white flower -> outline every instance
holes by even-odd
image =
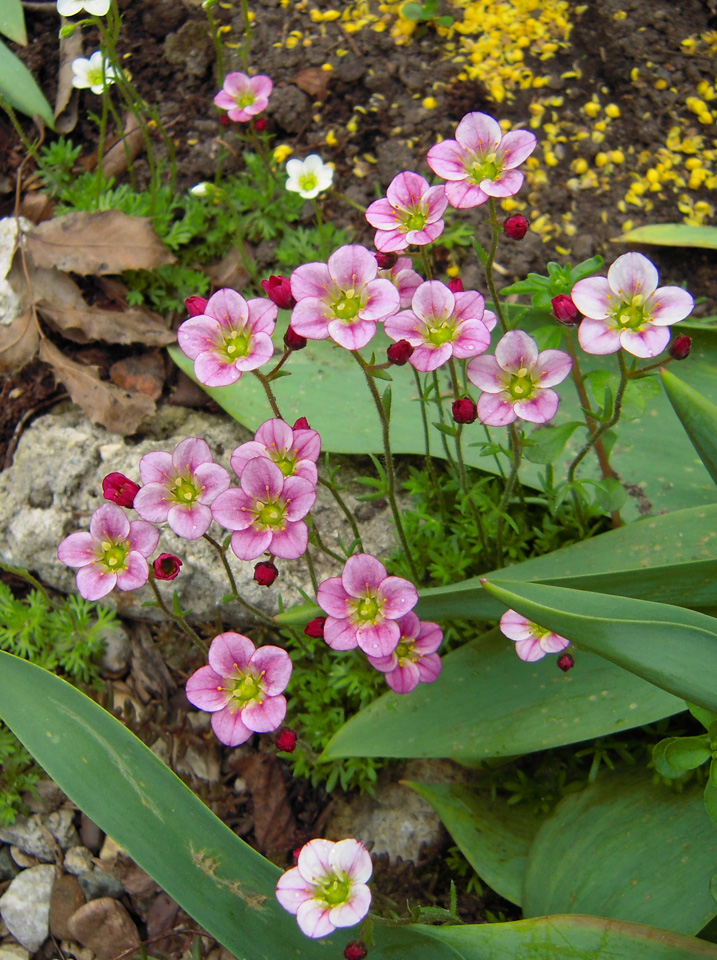
[[[292,159],[287,162],[286,169],[289,176],[286,185],[287,190],[299,193],[304,199],[311,199],[330,187],[333,179],[333,169],[330,165],[323,163],[319,155],[311,154],[303,161]]]
[[[78,58],[73,61],[72,68],[74,74],[72,83],[75,88],[89,88],[94,94],[101,94],[105,88],[116,81],[116,73],[114,68],[103,60],[103,54],[97,50],[90,59]]]
[[[70,17],[82,11],[86,12],[92,15],[103,16],[107,14],[110,7],[111,0],[57,0],[57,12],[64,17]]]

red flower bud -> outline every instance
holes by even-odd
[[[323,639],[324,637],[324,628],[327,618],[328,617],[317,617],[309,622],[304,629],[304,634],[312,638]]]
[[[267,125],[267,120],[264,118],[260,118],[255,121],[254,125],[257,132],[262,132],[266,129]]]
[[[276,738],[276,746],[279,751],[291,753],[294,751],[297,741],[297,734],[291,729],[287,727],[283,727],[279,732]]]
[[[528,231],[529,222],[525,217],[519,214],[515,214],[508,217],[505,221],[503,227],[504,234],[511,239],[516,240],[522,240]]]
[[[153,562],[153,566],[155,578],[161,580],[172,580],[176,578],[182,565],[182,561],[174,555],[167,553],[163,553],[156,558]]]
[[[459,277],[455,277],[448,282],[447,286],[454,294],[458,292],[464,292],[464,286],[462,281]]]
[[[296,302],[291,292],[290,278],[279,275],[272,275],[266,280],[262,280],[261,285],[268,297],[278,306],[283,309],[291,309],[295,306]]]
[[[391,364],[401,366],[406,364],[414,351],[414,347],[406,339],[402,339],[390,345],[387,349],[387,355],[388,359]]]
[[[575,662],[573,656],[568,653],[562,653],[557,659],[557,664],[560,670],[564,672],[568,672],[573,667]]]
[[[576,326],[580,321],[580,314],[571,297],[564,294],[552,298],[551,302],[554,316],[560,323],[566,326]]]
[[[294,430],[311,429],[309,425],[308,421],[306,417],[299,417],[293,425],[292,428]]]
[[[380,269],[391,269],[396,263],[398,259],[398,254],[394,252],[385,253],[383,252],[375,252],[374,256]]]
[[[272,585],[278,576],[279,571],[275,564],[270,561],[261,561],[255,565],[253,578],[259,585],[268,587]]]
[[[364,960],[368,953],[367,947],[365,945],[362,941],[353,941],[348,943],[343,954],[345,960]]]
[[[124,475],[118,472],[114,472],[105,476],[102,481],[102,486],[104,498],[112,501],[122,507],[132,507],[136,495],[140,488],[138,484],[132,481]]]
[[[296,351],[304,348],[307,344],[307,338],[297,334],[290,325],[285,332],[283,340],[286,347],[290,350]]]
[[[227,127],[231,124],[231,120],[229,118],[227,114],[223,113],[219,118],[221,125]]]
[[[692,341],[690,337],[686,335],[681,335],[673,341],[669,349],[669,355],[676,360],[682,360],[687,358],[691,351]]]
[[[190,296],[185,301],[185,306],[191,318],[192,317],[204,314],[207,303],[207,299],[199,296]]]
[[[452,414],[455,422],[461,424],[469,424],[474,422],[477,417],[477,407],[474,401],[470,397],[465,397],[454,401],[452,405]]]

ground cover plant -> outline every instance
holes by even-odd
[[[57,0],[65,36],[96,29],[100,50],[73,66],[74,86],[101,96],[95,169],[75,178],[76,148],[65,139],[42,148],[19,130],[63,216],[16,242],[30,309],[5,346],[49,359],[68,391],[98,419],[132,434],[148,408],[100,408],[58,331],[81,330],[85,341],[108,339],[109,318],[75,303],[72,323],[33,293],[47,272],[122,274],[137,336],[152,323],[155,346],[173,339],[156,317],[186,301],[170,357],[253,437],[220,457],[200,435],[141,457],[132,476],[109,472],[87,531],[69,520],[57,560],[76,571],[79,606],[143,587],[190,652],[185,698],[210,716],[210,735],[229,748],[270,739],[294,772],[326,787],[370,789],[385,760],[448,758],[482,771],[474,785],[406,783],[433,806],[476,876],[519,910],[522,919],[466,924],[452,882],[443,906],[388,903],[372,878],[373,858],[359,839],[313,837],[278,867],[232,833],[123,723],[33,659],[12,630],[13,653],[1,653],[0,715],[53,780],[212,935],[237,956],[363,956],[713,957],[717,799],[716,406],[712,399],[713,321],[692,319],[699,287],[661,281],[657,265],[642,251],[562,257],[507,284],[502,251],[517,250],[531,232],[556,240],[551,212],[532,213],[541,170],[572,144],[569,128],[531,123],[548,108],[540,97],[521,119],[498,118],[485,108],[460,111],[449,133],[413,155],[367,205],[343,192],[334,167],[304,147],[302,160],[273,145],[264,117],[276,92],[270,75],[252,69],[253,11],[243,2],[238,69],[226,69],[217,5],[205,3],[218,57],[213,102],[242,139],[238,171],[225,172],[220,151],[216,176],[178,195],[171,138],[156,107],[143,101],[118,55],[123,17],[113,0]],[[400,43],[429,29],[499,103],[543,84],[532,70],[485,57],[471,19],[488,13],[480,4],[453,4],[450,16],[429,3],[384,10]],[[166,527],[190,545],[204,538],[227,577],[223,603],[237,605],[247,626],[209,631],[182,608],[174,588],[186,559],[163,548]],[[350,484],[365,504],[384,504],[393,529],[393,549],[375,557],[346,494]],[[120,102],[129,108],[148,158],[139,168],[126,125],[116,123],[129,184],[118,183],[103,164]],[[318,484],[328,490],[351,529],[350,541],[327,530],[314,510]],[[235,571],[244,563],[277,600],[273,617],[242,596]],[[355,233],[330,223],[324,205],[329,189],[361,214]],[[282,571],[301,560],[307,572],[301,603],[286,605],[281,595]],[[557,39],[542,46],[544,60],[569,38],[566,3],[534,6],[554,21]],[[233,231],[240,240],[232,272],[205,275],[201,260],[228,255]],[[711,243],[696,202],[681,199],[693,243]],[[275,244],[275,271],[263,276],[247,250],[263,241]],[[43,263],[43,246],[62,246],[54,229],[68,236],[73,258]],[[353,5],[343,23],[383,24],[367,6]],[[594,173],[622,162],[615,151],[596,153]],[[115,239],[112,265],[97,266],[108,240],[107,213]],[[320,556],[332,561],[334,574],[321,580],[314,570]],[[137,247],[154,258],[151,271],[129,257]],[[118,242],[144,216],[141,240]],[[694,158],[711,163],[710,150],[695,142]],[[314,22],[331,23],[333,11],[314,10]],[[102,250],[86,235],[99,222]]]

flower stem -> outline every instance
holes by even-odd
[[[328,248],[327,237],[324,223],[320,208],[315,198],[311,198],[311,202],[315,216],[320,239],[320,252],[322,260],[328,260]]]
[[[283,418],[280,412],[276,398],[271,388],[268,377],[265,376],[258,372],[258,370],[251,371],[262,384],[272,411],[277,418],[282,419]]]
[[[468,482],[465,464],[462,452],[462,433],[464,424],[460,424],[455,437],[456,457],[458,465],[460,482],[463,494],[468,504],[475,521],[484,554],[488,555],[488,547],[482,520],[468,488]],[[453,357],[448,360],[455,400],[459,400],[461,392]]]
[[[238,603],[250,612],[262,622],[273,626],[273,620],[261,611],[258,607],[246,600],[239,594],[233,573],[227,559],[225,550],[216,540],[206,533],[202,537],[215,548],[218,554],[222,563],[229,581],[232,595]]]
[[[149,584],[154,594],[157,605],[162,610],[166,617],[178,625],[183,631],[200,649],[206,655],[208,646],[190,625],[183,616],[178,616],[168,608],[161,595],[155,581],[154,575],[150,572]]]
[[[517,478],[521,460],[522,450],[521,435],[514,422],[508,426],[511,441],[512,457],[512,465],[501,500],[498,507],[498,515],[496,537],[496,569],[504,567],[504,551],[503,536],[505,521],[504,515],[510,503]]]
[[[425,462],[427,471],[432,485],[437,498],[442,519],[445,523],[447,519],[447,511],[442,489],[439,482],[430,448],[430,439],[429,428],[426,410],[426,405],[428,401],[425,396],[418,371],[411,366],[418,391],[424,437],[425,453]]]
[[[318,482],[330,492],[337,504],[344,514],[350,526],[356,542],[359,548],[360,552],[364,553],[365,551],[359,529],[353,514],[333,482],[331,482],[319,477]]]
[[[490,216],[491,214],[490,224],[492,233],[491,246],[487,259],[484,265],[486,280],[500,328],[503,333],[507,332],[508,328],[504,314],[502,305],[499,300],[494,278],[493,270],[500,234],[500,228],[497,218],[495,200],[490,197],[489,202]]]

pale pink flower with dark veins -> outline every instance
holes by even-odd
[[[319,938],[329,935],[339,928],[350,927],[360,922],[367,915],[371,901],[371,893],[367,885],[372,873],[371,857],[363,844],[353,838],[337,842],[321,839],[314,839],[302,847],[295,867],[283,874],[277,884],[276,895],[281,906],[290,913],[296,915],[299,928],[308,937]]]
[[[378,267],[374,255],[361,245],[348,245],[340,248],[330,256],[327,263],[314,262],[301,265],[293,271],[291,278],[291,292],[297,302],[291,317],[291,326],[297,334],[313,340],[331,339],[348,350],[359,350],[372,339],[376,331],[377,323],[399,310],[399,294],[392,282],[378,277]]]
[[[254,733],[265,733],[277,729],[283,721],[286,713],[286,699],[282,694],[288,684],[292,671],[292,664],[288,653],[279,647],[266,645],[257,649],[251,640],[245,636],[234,632],[226,632],[214,637],[208,652],[208,665],[200,668],[186,682],[186,695],[189,702],[200,709],[212,713],[211,722],[214,733],[221,742],[232,747],[245,742]]]
[[[578,339],[583,350],[591,354],[602,355],[614,353],[623,348],[632,355],[642,358],[651,358],[660,354],[670,341],[669,326],[682,320],[690,314],[695,302],[688,292],[677,286],[658,287],[658,273],[652,262],[641,253],[631,252],[619,257],[609,268],[607,277],[590,277],[577,282],[570,293],[576,307],[584,316],[578,331]]]
[[[378,270],[378,277],[390,280],[398,290],[400,298],[399,308],[405,309],[410,307],[414,293],[423,281],[422,276],[413,269],[413,260],[409,257],[402,257],[398,259],[392,268]]]
[[[410,693],[420,682],[429,683],[435,681],[441,672],[442,666],[441,660],[436,652],[443,639],[443,632],[437,623],[420,620],[414,612],[410,611],[399,622],[401,636],[397,647],[392,654],[384,657],[368,657],[369,663],[378,670],[386,674],[386,680],[391,689],[400,694]]]
[[[229,119],[238,122],[247,122],[266,108],[273,85],[272,80],[267,75],[259,75],[251,77],[241,72],[231,72],[225,76],[223,88],[214,98],[214,104],[221,109],[227,110]]]
[[[68,566],[79,568],[76,577],[78,591],[86,600],[95,601],[107,595],[115,586],[124,591],[137,589],[147,582],[149,574],[146,558],[154,552],[159,541],[160,533],[154,525],[143,520],[129,521],[123,510],[114,503],[105,503],[94,512],[91,519],[89,532],[84,531],[71,534],[60,543],[57,553],[59,560]]]
[[[297,476],[303,477],[316,486],[318,475],[316,465],[321,449],[321,440],[317,431],[310,429],[298,429],[290,427],[284,420],[274,418],[264,422],[257,430],[254,441],[246,442],[235,449],[231,456],[231,466],[240,479],[244,468],[251,459],[262,457],[275,462],[285,477]]]
[[[308,543],[308,528],[303,519],[311,509],[316,499],[316,485],[308,479],[298,476],[285,477],[279,466],[267,457],[257,457],[245,463],[241,476],[241,489],[233,488],[219,495],[212,505],[212,513],[215,520],[227,529],[234,531],[231,541],[232,552],[241,560],[253,560],[265,552],[283,559],[296,559],[305,553]]]
[[[504,136],[498,122],[487,114],[474,112],[465,115],[456,128],[456,140],[446,140],[433,146],[427,154],[427,163],[437,175],[446,180],[446,195],[450,204],[457,208],[475,207],[486,202],[492,197],[503,198],[517,194],[523,183],[524,175],[516,169],[533,151],[537,143],[536,136],[528,131],[519,130],[509,131]]]
[[[556,414],[560,396],[551,387],[563,381],[572,368],[572,360],[566,352],[552,349],[539,353],[536,341],[522,330],[512,330],[505,334],[497,344],[494,356],[482,356],[469,361],[466,368],[468,379],[483,391],[477,405],[479,419],[486,425],[502,426],[512,423],[518,418],[535,423],[546,423]]]
[[[490,344],[490,333],[484,321],[484,297],[476,291],[453,292],[443,283],[434,280],[424,282],[416,289],[410,310],[402,311],[387,319],[384,325],[386,334],[395,341],[406,339],[415,348],[409,361],[414,368],[423,372],[435,370],[453,356],[459,359],[474,357],[484,352]]]
[[[500,629],[507,638],[516,642],[516,652],[522,660],[529,662],[541,659],[548,653],[557,653],[569,646],[570,641],[563,637],[540,626],[524,617],[515,611],[509,609],[502,616],[500,622]]]
[[[273,348],[272,338],[278,313],[278,306],[266,298],[255,298],[247,301],[235,291],[226,288],[218,291],[207,302],[204,313],[191,317],[178,328],[177,337],[180,348],[194,363],[194,374],[201,384],[212,387],[223,386],[236,382],[244,372],[257,369],[272,358]]]
[[[217,496],[228,488],[231,482],[229,472],[214,462],[208,445],[202,438],[188,438],[178,444],[173,453],[159,452],[150,453],[141,458],[139,468],[143,485],[135,497],[134,508],[143,519],[156,523],[167,521],[171,529],[180,537],[191,540],[197,539],[206,533],[212,521],[210,505]]]
[[[443,185],[431,187],[427,180],[415,172],[403,172],[396,176],[387,189],[387,196],[371,203],[366,212],[366,219],[377,231],[374,242],[377,249],[383,252],[403,251],[409,244],[426,245],[437,239],[443,232],[445,225],[442,217],[448,203]]]
[[[413,584],[402,578],[388,575],[385,567],[379,560],[369,554],[357,554],[348,559],[340,577],[329,578],[320,584],[317,593],[317,603],[328,615],[324,628],[324,640],[335,650],[346,650],[360,647],[366,654],[376,657],[389,656],[396,648],[401,638],[401,629],[398,623],[418,602],[418,592]]]

